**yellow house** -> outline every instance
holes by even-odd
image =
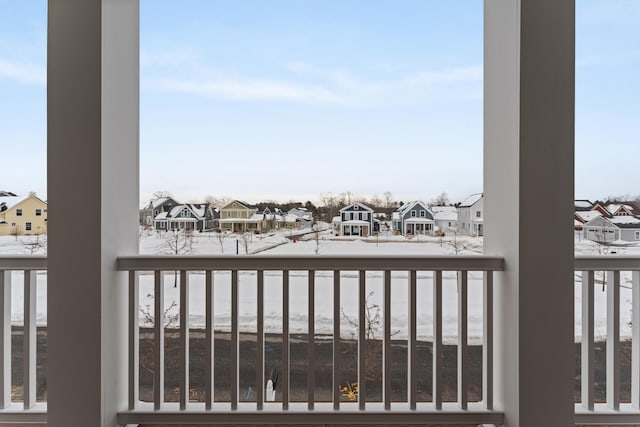
[[[222,231],[227,231],[236,233],[253,232],[262,232],[264,215],[257,213],[257,207],[242,201],[235,200],[220,209],[220,227]]]
[[[0,197],[0,236],[5,235],[34,235],[47,233],[47,203],[38,198],[35,193],[31,193],[25,199],[18,196]]]

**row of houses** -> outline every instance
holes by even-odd
[[[301,229],[311,227],[313,222],[312,214],[305,208],[300,207],[284,212],[277,207],[260,209],[256,206],[240,200],[234,200],[218,210],[206,203],[181,204],[171,197],[165,197],[150,202],[140,210],[140,224],[160,230],[171,230],[184,229],[192,231],[215,230],[237,233],[251,232],[261,233],[276,229]],[[420,200],[403,204],[391,216],[391,226],[394,233],[405,235],[444,233],[454,231],[472,235],[483,235],[482,192],[471,196],[457,206],[430,206]],[[377,234],[383,225],[372,208],[362,203],[353,203],[342,208],[337,216],[332,219],[332,226],[336,235],[349,236],[366,236]]]
[[[640,243],[640,203],[636,201],[606,204],[598,202],[593,203],[588,200],[575,200],[574,228],[583,238],[604,244],[621,245],[632,243]]]
[[[243,233],[247,232],[260,233],[266,232],[276,229],[297,229],[310,228],[313,220],[311,214],[306,208],[300,207],[284,212],[280,209],[267,207],[261,210],[256,206],[240,200],[234,200],[218,210],[207,203],[197,203],[181,204],[171,197],[164,197],[150,202],[140,210],[140,221],[141,225],[154,228],[161,231],[178,230],[197,231],[220,230],[226,232]]]
[[[437,233],[458,232],[470,235],[483,236],[483,196],[481,192],[470,196],[457,206],[431,206],[418,200],[403,204],[391,215],[391,228],[394,233],[404,235],[416,235],[420,234],[433,235]],[[336,235],[349,236],[366,236],[377,233],[381,228],[381,224],[372,208],[362,203],[354,203],[340,209],[340,215],[333,218],[332,223],[333,229]]]
[[[8,191],[0,191],[0,236],[13,235],[31,235],[46,234],[47,230],[47,203],[39,198],[35,193],[30,193],[24,197]]]

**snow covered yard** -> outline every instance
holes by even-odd
[[[482,250],[482,237],[455,236],[438,237],[416,236],[409,238],[383,234],[379,237],[357,238],[336,237],[326,230],[317,237],[315,233],[300,237],[294,241],[287,238],[290,232],[240,236],[232,234],[219,236],[215,233],[194,233],[189,252],[194,255],[234,255],[237,249],[240,254],[283,255],[386,255],[391,256],[414,255],[429,255],[480,254]],[[333,272],[316,271],[316,331],[321,334],[332,331]],[[292,271],[290,275],[291,288],[291,332],[307,332],[307,271]],[[281,272],[265,272],[265,326],[267,331],[276,332],[281,330]],[[392,328],[401,336],[406,334],[407,315],[408,277],[407,272],[392,272]],[[457,335],[457,289],[456,272],[445,272],[443,283],[444,326],[443,331],[445,341],[452,342]],[[240,272],[240,322],[243,330],[255,330],[256,294],[255,288],[257,280],[255,272]],[[418,272],[418,337],[429,339],[431,335],[432,272]],[[469,336],[471,342],[479,342],[482,335],[482,273],[469,272]],[[216,329],[228,330],[230,323],[230,272],[215,272],[215,293],[214,322]],[[343,330],[348,337],[354,331],[347,320],[357,317],[357,272],[343,272],[341,298]],[[192,272],[191,277],[190,322],[195,326],[204,325],[204,274]],[[1,236],[0,241],[0,254],[43,254],[45,248],[38,247],[33,251],[33,237]],[[602,272],[596,274],[595,307],[595,333],[598,340],[606,337],[606,294],[602,285]],[[140,232],[140,254],[171,254],[171,249],[167,243],[167,233]],[[630,337],[631,302],[630,272],[623,272],[621,278],[621,336]],[[367,271],[368,304],[373,312],[382,306],[383,274],[379,271]],[[12,321],[17,324],[22,323],[23,313],[22,272],[13,272]],[[47,277],[45,272],[38,274],[38,324],[46,324],[46,307]],[[153,275],[142,273],[141,278],[141,306],[153,306]],[[581,274],[575,273],[575,336],[579,338],[581,330]],[[179,287],[174,287],[174,273],[168,271],[165,276],[166,307],[179,300]],[[594,243],[580,239],[576,236],[576,255],[597,255],[604,251]],[[640,246],[608,248],[608,255],[623,254],[640,256]]]

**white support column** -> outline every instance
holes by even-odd
[[[48,256],[48,426],[55,427],[76,425],[113,427],[117,425],[117,411],[127,409],[127,273],[115,271],[118,256],[138,253],[139,155],[138,129],[139,125],[139,0],[48,0],[48,70],[47,74],[49,247]],[[82,205],[82,216],[68,214]]]
[[[506,427],[574,426],[574,374],[575,368],[573,291],[574,271],[573,235],[574,141],[575,10],[574,0],[485,0],[484,111],[484,136],[485,254],[505,257],[505,271],[495,274],[494,299],[495,361],[495,410],[504,410]],[[540,223],[539,212],[554,212]]]

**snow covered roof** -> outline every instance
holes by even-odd
[[[586,222],[603,215],[598,211],[580,211],[575,214],[580,218],[585,222]]]
[[[430,209],[435,215],[435,213],[446,212],[452,212],[457,214],[457,208],[454,206],[431,206]]]
[[[155,220],[162,220],[167,219],[167,217],[168,213],[166,212],[161,212],[163,213],[159,213],[155,218]]]
[[[419,204],[420,205],[427,210],[426,206],[427,206],[424,202],[417,200],[405,204],[401,206],[398,210],[399,212],[404,213],[405,213],[410,210],[414,207]]]
[[[405,220],[405,223],[432,223],[435,222],[431,219],[424,217],[412,217],[410,218]]]
[[[0,206],[4,204],[5,206],[6,204],[7,209],[10,208],[22,200],[22,198],[14,196],[3,196],[5,197],[0,197]]]
[[[332,219],[332,223],[341,222],[341,217],[339,216],[334,216]]]
[[[460,203],[459,207],[470,207],[474,205],[480,200],[482,199],[483,195],[483,193],[477,193],[471,195],[466,199],[462,202]]]
[[[577,211],[587,211],[592,209],[593,205],[592,201],[586,200],[575,200],[574,203],[576,212]]]
[[[614,216],[608,220],[621,228],[640,228],[640,219],[632,216]]]
[[[360,220],[350,220],[342,222],[342,225],[369,225],[369,223],[368,221]]]
[[[457,221],[458,218],[457,211],[453,210],[455,211],[441,211],[437,212],[433,215],[435,220],[448,221]]]
[[[17,197],[17,194],[13,193],[14,192],[4,191],[0,190],[0,197]]]

